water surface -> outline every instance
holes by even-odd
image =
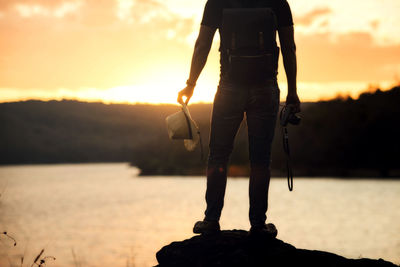
[[[192,236],[193,223],[203,217],[205,184],[205,177],[138,177],[137,169],[124,164],[30,165],[0,167],[0,193],[4,190],[0,198],[0,232],[7,231],[18,240],[17,248],[4,235],[0,236],[0,266],[19,266],[19,257],[25,255],[25,266],[30,266],[34,257],[45,247],[45,254],[55,256],[57,261],[48,261],[47,266],[77,266],[77,262],[82,266],[152,266],[156,264],[155,253],[163,246],[173,241],[186,239]],[[278,238],[299,248],[328,251],[351,258],[380,258],[400,264],[400,181],[386,180],[367,180],[315,179],[303,178],[295,180],[294,192],[288,191],[285,179],[272,179],[270,190],[270,205],[267,219],[278,227]],[[226,229],[248,229],[248,179],[228,179],[225,207],[221,219],[221,228]]]

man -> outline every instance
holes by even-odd
[[[192,59],[190,74],[186,87],[178,93],[178,102],[183,104],[183,97],[186,97],[186,104],[190,100],[197,80],[207,60],[215,32],[219,29],[221,37],[221,70],[219,86],[214,101],[212,114],[207,172],[207,185],[206,198],[207,206],[204,220],[196,223],[193,230],[196,233],[211,233],[220,231],[219,221],[223,205],[227,178],[227,165],[233,146],[234,139],[245,113],[248,127],[250,167],[249,197],[250,201],[249,217],[251,225],[250,234],[271,234],[276,236],[277,232],[274,224],[265,224],[268,201],[268,193],[270,177],[270,160],[271,148],[279,105],[279,90],[276,78],[277,72],[265,76],[257,81],[241,82],[237,81],[230,71],[231,58],[229,58],[229,52],[221,34],[221,27],[226,8],[234,8],[237,2],[242,2],[243,7],[252,2],[256,8],[268,8],[275,14],[284,66],[287,78],[288,92],[286,99],[286,104],[291,105],[295,113],[300,111],[300,102],[297,94],[296,77],[297,70],[296,53],[292,15],[290,8],[286,0],[208,0],[205,7],[198,38],[196,42]],[[231,43],[235,42],[234,36]]]

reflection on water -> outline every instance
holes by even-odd
[[[155,253],[163,246],[173,241],[191,237],[192,224],[203,217],[205,184],[205,177],[137,177],[137,169],[131,168],[126,164],[77,164],[0,167],[0,193],[4,190],[0,198],[0,231],[7,231],[18,240],[17,248],[4,236],[0,236],[0,266],[19,265],[21,255],[25,255],[25,266],[30,266],[35,256],[44,248],[44,254],[57,257],[56,261],[48,262],[47,266],[77,266],[77,262],[84,266],[151,266],[156,264]],[[348,180],[326,179],[296,179],[294,192],[288,192],[285,179],[273,179],[270,188],[270,204],[268,220],[276,224],[279,231],[278,238],[290,243],[299,248],[325,250],[352,258],[364,257],[385,259],[400,264],[400,181]],[[227,187],[225,207],[220,223],[223,229],[248,228],[248,179],[229,179]]]

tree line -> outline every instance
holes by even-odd
[[[188,152],[184,149],[183,142],[169,140],[166,128],[165,118],[180,109],[175,105],[112,104],[80,102],[72,100],[52,101],[29,100],[20,102],[0,103],[0,164],[72,163],[95,162],[128,162],[141,169],[142,175],[205,175],[206,157],[201,158],[199,148],[193,152]],[[293,170],[296,176],[317,176],[400,177],[399,157],[400,145],[400,127],[396,124],[400,123],[400,86],[387,91],[378,90],[360,95],[358,99],[344,98],[303,104],[301,114],[302,120],[300,126],[289,126],[289,138]],[[232,176],[248,175],[248,150],[246,124],[244,120],[235,140],[235,146],[231,157],[229,173]],[[208,137],[210,125],[211,104],[191,104],[190,109],[193,117],[200,126],[205,156],[208,151]],[[282,146],[282,128],[277,124],[272,151],[272,175],[285,175],[286,161]]]

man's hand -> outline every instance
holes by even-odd
[[[298,96],[297,93],[288,93],[286,100],[286,105],[291,105],[293,108],[294,113],[297,113],[301,111],[300,106],[300,101]]]
[[[183,90],[179,91],[177,101],[178,103],[183,104],[183,103],[188,104],[189,101],[193,94],[194,88],[195,87],[191,85],[187,85]],[[183,97],[186,97],[186,100],[184,101],[183,102]]]

